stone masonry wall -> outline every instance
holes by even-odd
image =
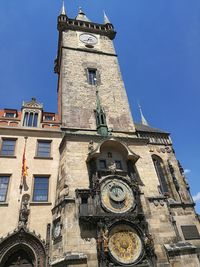
[[[60,79],[60,87],[62,98],[62,122],[66,127],[73,128],[96,129],[96,124],[94,110],[96,107],[96,86],[88,84],[87,77],[87,68],[95,68],[98,72],[98,89],[101,102],[107,116],[107,121],[108,127],[114,130],[129,131],[135,131],[124,85],[119,68],[118,62],[112,42],[106,37],[99,37],[99,41],[100,43],[97,52],[111,53],[111,55],[107,55],[98,53],[93,53],[95,49],[91,50],[87,53],[86,51],[71,50],[65,47],[79,48],[79,44],[78,37],[76,32],[63,32],[63,42],[62,57]]]

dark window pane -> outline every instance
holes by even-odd
[[[49,121],[53,121],[54,117],[52,116],[48,116],[47,114],[44,118],[44,120]]]
[[[51,146],[51,142],[42,141],[38,141],[37,156],[40,157],[50,157]]]
[[[33,127],[37,127],[38,118],[38,114],[36,113],[34,114]]]
[[[87,204],[88,202],[88,198],[84,197],[82,197],[82,204]]]
[[[106,161],[107,160],[99,160],[100,168],[101,169],[106,169],[107,168]]]
[[[16,140],[14,140],[4,139],[2,142],[1,155],[7,156],[11,156],[14,155],[15,146]]]
[[[9,181],[9,176],[4,176],[0,177],[0,202],[5,202],[6,200],[7,193]]]
[[[49,178],[47,177],[35,177],[34,184],[33,201],[37,201],[40,202],[44,201],[48,201],[48,194],[49,182]]]
[[[104,117],[103,113],[102,115],[101,113],[101,124],[105,124]]]
[[[33,113],[29,113],[28,124],[27,126],[32,127],[33,123]]]
[[[94,85],[96,85],[97,79],[96,81],[97,78],[96,71],[97,73],[96,69],[89,69],[88,72],[88,80],[89,84]]]
[[[156,171],[157,174],[160,182],[162,193],[168,193],[169,189],[168,191],[168,186],[166,180],[166,179],[163,168],[161,162],[156,159],[153,160]]]
[[[5,117],[10,118],[14,118],[15,117],[15,113],[11,113],[7,112],[5,113]]]
[[[118,169],[122,170],[122,165],[121,161],[115,161],[116,167]]]
[[[24,116],[23,126],[27,126],[28,122],[28,112],[26,112]]]

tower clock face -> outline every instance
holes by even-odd
[[[103,183],[101,187],[101,199],[103,207],[109,211],[117,213],[122,213],[126,212],[132,208],[134,204],[134,198],[133,193],[130,187],[124,182],[116,178],[117,179],[110,179]]]
[[[123,264],[133,264],[137,262],[141,256],[142,252],[143,245],[141,239],[138,234],[133,227],[132,227],[128,225],[123,225],[121,224],[116,226],[110,231],[109,236],[109,243],[108,245],[110,253],[112,256],[118,263]]]
[[[90,45],[94,45],[98,43],[98,39],[94,35],[86,33],[84,33],[79,36],[80,41],[84,43],[85,44]]]

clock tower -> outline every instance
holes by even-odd
[[[104,13],[104,23],[95,23],[89,20],[81,8],[75,19],[68,18],[64,5],[58,18],[58,28],[59,34],[57,58],[55,62],[55,71],[58,75],[58,114],[60,118],[63,137],[59,149],[60,155],[55,204],[52,210],[53,217],[52,230],[51,266],[58,267],[70,266],[89,267],[134,267],[154,267],[187,266],[181,263],[188,261],[184,256],[189,254],[194,267],[199,266],[196,251],[193,245],[185,241],[188,229],[192,229],[193,238],[199,239],[198,230],[199,224],[196,218],[193,202],[182,170],[175,156],[169,133],[150,127],[142,114],[142,124],[134,123],[132,117],[113,42],[116,35],[115,28]],[[190,213],[190,217],[184,217]]]
[[[102,107],[106,116],[106,123],[109,130],[134,133],[135,129],[132,118],[123,81],[120,72],[117,56],[113,44],[116,33],[113,26],[105,15],[105,20],[104,24],[100,24],[94,23],[89,20],[80,8],[78,16],[74,19],[71,19],[63,12],[58,18],[59,41],[58,48],[58,56],[56,62],[55,70],[58,74],[59,79],[58,84],[58,99],[59,115],[61,119],[63,127],[70,129],[78,129],[94,131],[97,127],[97,114],[95,114],[96,104],[96,91],[98,90],[99,97],[101,101]]]

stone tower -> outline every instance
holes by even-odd
[[[59,166],[55,205],[52,210],[53,218],[51,264],[56,267],[65,266],[101,267],[112,266],[161,266],[199,266],[198,253],[200,225],[194,209],[194,204],[190,195],[189,187],[181,167],[175,156],[169,133],[150,127],[146,122],[142,113],[142,124],[134,124],[131,114],[113,43],[116,33],[113,26],[105,14],[103,24],[91,22],[80,8],[76,19],[69,18],[63,6],[58,22],[59,37],[57,58],[55,62],[55,71],[58,75],[58,105],[59,115],[62,125],[63,137],[60,147],[60,162]]]

